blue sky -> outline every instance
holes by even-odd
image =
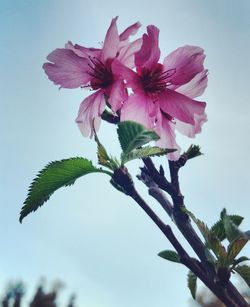
[[[201,99],[207,102],[208,121],[204,126],[203,132],[194,141],[178,135],[179,144],[184,148],[195,142],[200,145],[205,155],[190,162],[181,172],[181,184],[188,208],[211,225],[217,218],[221,209],[226,206],[230,213],[237,213],[246,216],[243,227],[250,229],[249,203],[250,97],[249,77],[250,73],[250,2],[246,0],[237,1],[229,0],[206,1],[198,0],[180,1],[161,0],[149,1],[85,1],[75,0],[13,1],[1,0],[0,19],[1,38],[0,55],[1,70],[0,97],[2,116],[0,123],[1,133],[0,185],[1,201],[0,219],[1,241],[0,266],[0,291],[9,279],[23,279],[30,288],[44,275],[49,281],[57,278],[65,281],[68,290],[63,292],[66,298],[71,292],[77,292],[79,307],[138,307],[188,306],[189,294],[186,285],[186,269],[177,265],[165,262],[157,256],[157,252],[171,247],[164,237],[139,208],[128,198],[113,189],[104,175],[91,175],[81,179],[72,187],[60,190],[38,211],[25,219],[22,225],[18,222],[19,212],[31,181],[39,170],[50,161],[81,155],[96,161],[94,142],[82,137],[74,121],[80,103],[89,93],[83,90],[59,90],[48,80],[41,67],[49,53],[56,48],[63,47],[68,40],[86,46],[100,46],[112,17],[119,15],[118,26],[120,30],[138,20],[143,24],[139,36],[144,32],[148,23],[160,27],[160,43],[162,58],[178,47],[186,44],[202,46],[207,56],[205,64],[209,71],[209,86]],[[114,128],[104,123],[98,134],[111,153],[119,154],[119,147]],[[138,188],[158,212],[162,214],[141,184],[137,183]],[[136,175],[140,163],[129,164],[130,171]]]

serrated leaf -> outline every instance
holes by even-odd
[[[220,265],[225,265],[223,264],[227,261],[226,260],[227,255],[225,247],[222,245],[220,240],[212,234],[210,232],[209,236],[208,241],[211,249],[217,257]]]
[[[220,241],[222,241],[226,238],[226,234],[224,226],[223,220],[220,220],[214,224],[211,228],[210,230],[218,237]],[[237,226],[239,226],[243,220],[244,218],[238,215],[228,215],[229,219]]]
[[[35,211],[46,202],[55,191],[60,188],[64,186],[68,186],[73,184],[78,178],[87,174],[97,172],[112,175],[112,173],[93,166],[92,162],[84,158],[78,157],[74,157],[76,158],[66,159],[59,161],[50,162],[45,168],[41,170],[31,184],[29,188],[28,195],[21,210],[20,217],[20,222],[22,222],[23,218],[33,211]]]
[[[188,282],[188,287],[194,300],[196,299],[197,282],[197,276],[191,271],[189,271],[187,276]]]
[[[224,217],[227,213],[226,214],[226,210],[227,209],[223,208],[220,214],[220,217],[222,221]]]
[[[109,157],[106,150],[99,140],[99,139],[96,133],[94,134],[95,136],[95,140],[97,144],[98,163],[105,166],[106,163],[109,159]]]
[[[237,265],[242,262],[250,260],[248,257],[244,256],[241,257],[237,259],[234,259],[232,269]]]
[[[238,238],[244,236],[243,233],[244,232],[241,232],[237,226],[230,218],[226,213],[226,210],[223,210],[221,215],[224,226],[225,231],[227,239],[231,242],[235,241]]]
[[[243,278],[246,283],[247,283],[248,287],[250,287],[250,267],[246,265],[240,265],[242,266],[238,266],[233,269]]]
[[[97,134],[96,133],[94,129],[95,140],[97,144],[97,150],[98,162],[99,164],[108,168],[111,170],[115,170],[115,169],[119,168],[119,164],[117,160],[109,156],[105,148],[101,143],[98,138]]]
[[[238,238],[234,241],[229,244],[228,249],[228,254],[227,259],[228,257],[228,263],[231,264],[237,255],[238,255],[249,240],[249,238],[245,237],[241,237],[239,238]]]
[[[121,157],[122,163],[124,163],[136,159],[146,158],[147,157],[160,156],[168,154],[168,153],[176,151],[175,149],[164,149],[156,146],[150,147],[152,146],[146,146],[141,148],[135,149],[124,156],[124,154],[122,154],[122,159]]]
[[[124,160],[127,154],[128,154],[135,149],[144,145],[150,142],[151,141],[157,140],[160,138],[159,137],[153,130],[149,130],[142,125],[138,123],[130,121],[126,121],[118,123],[118,128],[117,130],[118,136],[123,153],[123,158]]]
[[[166,259],[166,260],[178,263],[182,263],[180,262],[180,258],[179,256],[175,251],[169,250],[165,250],[161,252],[157,255],[160,256],[162,258]]]
[[[227,254],[225,248],[221,243],[219,239],[215,236],[213,232],[209,230],[208,226],[202,221],[196,218],[194,214],[191,212],[187,210],[185,210],[185,211],[191,218],[197,226],[204,238],[206,242],[207,247],[212,250],[217,257],[220,263],[223,264],[226,259]]]
[[[190,146],[186,152],[184,153],[187,155],[187,159],[191,159],[199,156],[202,155],[201,150],[200,152],[200,147],[197,145],[190,145]]]

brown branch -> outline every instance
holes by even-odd
[[[151,159],[152,158],[144,158],[143,161],[145,166],[146,167],[142,169],[146,175],[147,173],[157,185],[163,190],[170,194],[172,193],[172,186],[168,180],[166,179],[164,175],[164,171],[162,167],[160,167],[160,171],[157,170]]]
[[[176,224],[197,255],[200,259],[202,261],[206,263],[207,261],[207,256],[205,252],[205,248],[203,243],[198,236],[194,230],[190,222],[189,216],[179,209],[184,206],[184,198],[180,192],[178,176],[178,172],[181,166],[182,166],[187,162],[182,158],[180,162],[179,161],[174,164],[170,160],[171,170],[171,183],[167,181],[164,175],[160,174],[154,165],[151,159],[148,158],[143,160],[146,167],[141,168],[141,177],[145,177],[151,178],[151,182],[154,181],[160,188],[168,193],[171,197],[173,201],[174,206],[172,215]]]
[[[173,207],[171,203],[166,197],[163,192],[158,186],[151,178],[147,173],[146,170],[146,168],[141,168],[141,175],[137,175],[137,178],[143,182],[148,188],[148,193],[159,202],[162,207],[170,217],[173,221]]]
[[[149,188],[149,193],[160,203],[163,208],[169,208],[169,201],[166,202],[163,197],[156,196],[156,194],[150,193],[150,186],[149,182],[151,179],[151,186],[153,181],[162,189],[168,193],[171,197],[173,202],[173,209],[170,215],[174,217],[174,221],[181,232],[200,259],[202,267],[208,279],[205,283],[202,278],[200,278],[205,284],[218,279],[217,274],[213,266],[207,261],[206,248],[200,238],[192,227],[189,217],[181,208],[185,208],[184,202],[184,198],[180,190],[179,179],[178,175],[180,167],[184,166],[188,159],[188,155],[184,154],[176,161],[169,161],[169,165],[171,182],[168,182],[164,175],[164,171],[158,171],[155,167],[151,159],[149,158],[143,160],[145,167],[141,169],[141,174],[138,178],[142,180]],[[245,300],[231,282],[228,283],[227,288],[217,281],[217,287],[212,291],[219,297],[217,292],[218,288],[224,289],[224,292],[227,292],[236,303],[235,304],[231,302],[229,306],[248,306]],[[145,181],[145,177],[148,177],[147,182]],[[164,210],[169,214],[168,210]],[[156,190],[154,186],[154,193]]]
[[[247,307],[248,305],[243,298],[234,287],[229,284],[230,289],[235,293],[231,294],[222,284],[218,283],[216,279],[216,275],[212,276],[208,275],[205,269],[203,264],[195,259],[191,258],[186,252],[177,239],[174,235],[170,226],[165,224],[155,213],[141,197],[135,189],[134,184],[130,175],[125,167],[118,169],[114,172],[113,180],[117,185],[121,187],[125,194],[126,194],[133,198],[137,203],[146,213],[160,229],[173,246],[179,255],[182,263],[192,271],[211,291],[217,295],[220,300],[229,307]]]

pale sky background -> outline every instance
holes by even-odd
[[[22,279],[31,291],[43,275],[49,282],[59,278],[68,285],[61,295],[64,302],[71,292],[77,293],[78,307],[184,307],[189,305],[190,295],[186,285],[186,268],[163,260],[156,255],[159,251],[172,248],[157,228],[133,201],[112,188],[105,175],[90,175],[77,181],[73,187],[59,189],[41,209],[26,218],[21,226],[18,221],[19,213],[30,183],[40,169],[50,161],[77,156],[83,156],[96,161],[94,141],[82,137],[74,121],[80,103],[89,93],[83,90],[60,90],[48,80],[42,69],[46,57],[53,49],[63,47],[68,40],[89,47],[98,47],[104,36],[112,18],[119,14],[118,26],[120,31],[129,25],[139,20],[143,25],[138,35],[142,35],[149,23],[160,27],[160,45],[163,57],[178,47],[186,44],[202,46],[207,56],[205,64],[209,71],[209,84],[206,92],[200,99],[207,102],[208,121],[204,126],[203,132],[194,140],[178,137],[180,145],[185,149],[192,143],[200,144],[205,155],[190,162],[181,172],[180,178],[183,192],[188,208],[210,225],[217,220],[221,208],[226,207],[229,213],[237,213],[246,217],[241,227],[246,230],[250,229],[249,199],[250,183],[249,175],[250,165],[249,153],[250,149],[250,0],[244,0],[185,0],[124,1],[50,0],[30,1],[0,0],[0,24],[1,38],[0,51],[1,75],[0,85],[1,117],[0,126],[1,132],[0,187],[1,199],[0,222],[1,243],[0,262],[0,292],[8,281]],[[116,154],[120,152],[118,143],[115,139],[115,128],[104,123],[99,133],[99,137],[111,153]],[[138,188],[155,209],[157,205],[150,199],[143,185],[137,181]],[[136,174],[140,162],[128,164],[131,173]],[[249,246],[244,254],[250,256]],[[166,165],[166,160],[162,157],[161,162]]]

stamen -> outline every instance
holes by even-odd
[[[88,65],[90,69],[87,73],[93,78],[91,81],[91,85],[94,89],[103,88],[104,88],[110,85],[113,81],[113,76],[111,68],[110,63],[104,63],[98,58],[89,56],[89,60],[90,62]]]
[[[169,86],[171,82],[170,78],[176,73],[176,69],[170,69],[166,71],[163,71],[163,67],[161,64],[157,64],[155,68],[151,70],[145,69],[141,69],[143,70],[138,73],[141,75],[141,80],[143,87],[145,91],[146,92],[156,100],[160,92],[164,91],[168,85]]]

